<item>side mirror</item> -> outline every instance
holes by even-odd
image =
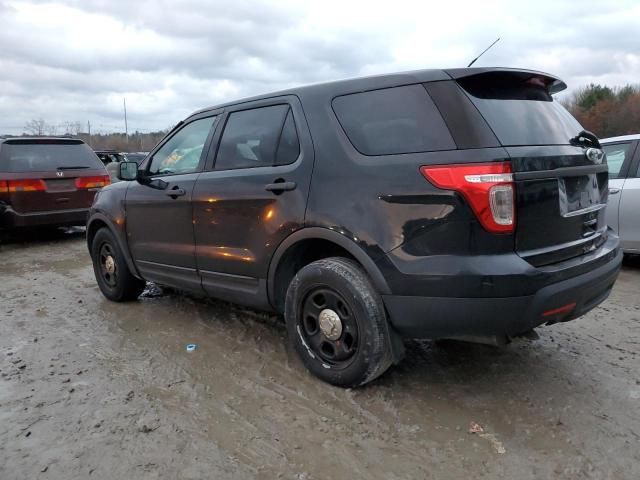
[[[124,162],[119,162],[118,178],[121,180],[136,180],[138,176],[138,164],[135,162],[122,161]]]

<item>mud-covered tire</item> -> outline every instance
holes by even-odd
[[[371,283],[367,275],[355,261],[340,257],[333,257],[316,261],[299,270],[288,287],[285,304],[285,316],[289,342],[309,371],[326,382],[343,387],[355,387],[363,385],[382,375],[393,362],[389,328],[382,299]],[[326,300],[325,310],[331,302],[331,298],[340,319],[339,325],[340,337],[332,342],[330,337],[336,335],[338,329],[329,331],[329,338],[318,325],[320,315],[314,313],[323,307],[322,299]],[[343,361],[331,360],[348,354],[352,355]],[[348,345],[347,335],[351,335],[351,345]],[[314,317],[317,323],[314,329]],[[356,326],[354,330],[353,319]]]
[[[104,296],[110,300],[118,302],[124,302],[134,300],[141,294],[145,287],[146,282],[133,276],[116,239],[111,231],[106,228],[101,228],[94,237],[91,248],[91,254],[95,276],[99,287]],[[107,258],[111,258],[107,269]],[[112,273],[107,272],[112,269]]]

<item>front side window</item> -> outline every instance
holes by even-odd
[[[196,120],[188,124],[172,136],[153,156],[149,169],[149,174],[153,175],[172,174],[179,174],[192,173],[198,170],[204,145],[216,118],[216,116]]]
[[[222,170],[268,166],[276,165],[276,155],[280,153],[278,148],[285,118],[289,110],[288,105],[275,105],[234,112],[229,115],[220,143],[215,165],[215,170]]]
[[[333,108],[339,121],[353,146],[361,153],[367,155],[386,155],[455,149],[456,146],[446,125],[434,103],[422,85],[410,85],[339,96],[333,100]]]
[[[625,143],[605,145],[602,147],[606,154],[609,173],[609,178],[619,178],[621,169],[631,150],[631,142]]]

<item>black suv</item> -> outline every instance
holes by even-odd
[[[470,68],[408,72],[301,87],[201,110],[176,126],[140,166],[127,162],[120,163],[120,182],[103,189],[95,199],[86,234],[98,283],[106,298],[117,301],[133,300],[142,292],[146,280],[284,314],[290,341],[308,369],[322,379],[339,386],[358,386],[373,380],[403,356],[402,337],[438,338],[503,339],[530,332],[536,326],[574,319],[608,298],[622,260],[618,237],[606,228],[607,164],[598,142],[551,95],[567,87],[561,80],[540,72],[495,68]]]

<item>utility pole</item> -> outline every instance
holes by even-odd
[[[89,119],[87,122],[88,136],[88,141],[90,147],[91,145],[91,127]]]
[[[126,98],[127,97],[123,98],[124,111],[124,115],[125,129],[126,138],[127,148],[129,144],[128,128],[127,117],[126,102]]]

